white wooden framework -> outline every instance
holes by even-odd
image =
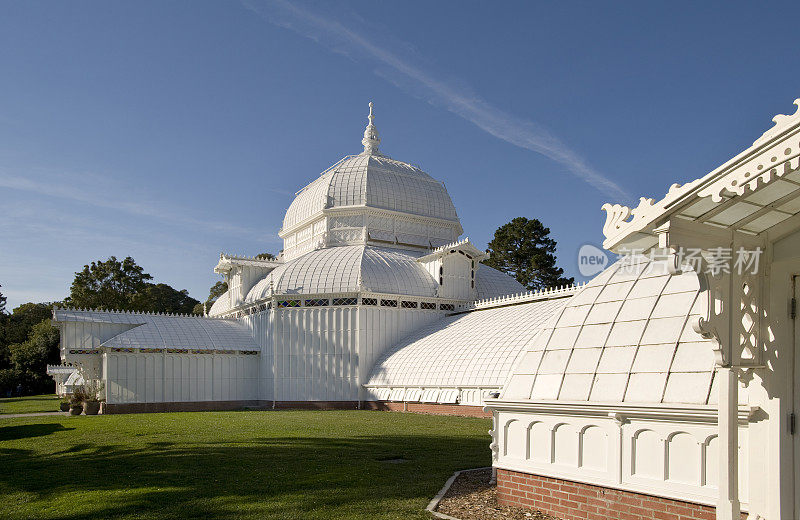
[[[746,150],[702,178],[683,185],[674,184],[660,201],[643,197],[636,208],[606,203],[605,247],[626,257],[647,258],[645,265],[662,265],[662,279],[694,281],[694,304],[679,303],[681,296],[662,292],[654,301],[653,314],[663,300],[665,312],[686,311],[680,329],[665,323],[658,335],[669,345],[675,332],[697,344],[691,356],[710,361],[704,376],[681,377],[670,391],[674,364],[680,361],[682,339],[678,339],[669,364],[663,365],[636,390],[635,371],[653,316],[648,319],[641,339],[623,341],[633,360],[622,394],[614,394],[596,371],[585,392],[575,376],[567,383],[576,351],[587,357],[581,335],[565,342],[572,354],[566,361],[556,361],[556,353],[547,358],[551,344],[545,341],[540,353],[530,352],[515,369],[500,399],[489,404],[495,412],[494,443],[496,466],[526,472],[556,476],[714,505],[720,520],[736,520],[744,509],[754,519],[796,518],[800,512],[797,475],[800,468],[800,445],[793,425],[799,392],[796,380],[798,361],[795,327],[796,276],[800,273],[800,99],[797,113],[773,118],[775,125]],[[633,295],[627,294],[616,312],[610,302],[600,311],[611,332],[602,343],[608,348],[615,330],[634,329],[623,315]],[[573,307],[592,290],[618,276],[614,265],[589,284],[566,309]],[[591,401],[597,391],[608,395],[589,407],[569,404],[577,397]],[[658,366],[658,347],[642,358],[642,366]],[[535,356],[552,369],[552,374],[529,368]],[[627,394],[644,392],[633,410]],[[707,401],[694,400],[704,389],[709,392]],[[714,384],[697,386],[701,378]],[[624,278],[615,284],[624,292]],[[559,453],[559,443],[570,448]],[[548,379],[562,381],[557,388]],[[594,300],[592,312],[601,304]]]

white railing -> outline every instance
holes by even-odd
[[[513,304],[571,296],[584,287],[586,283],[581,284],[576,284],[568,286],[561,286],[545,289],[538,291],[532,291],[479,300],[472,302],[468,307],[469,310],[481,309],[486,308]]]

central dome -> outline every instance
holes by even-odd
[[[344,158],[327,170],[317,179],[298,192],[285,215],[282,230],[288,230],[302,223],[326,209],[357,206],[389,210],[413,215],[447,220],[455,222],[459,221],[454,205],[444,185],[417,167],[385,156],[361,154]]]
[[[369,121],[362,140],[364,151],[358,155],[347,156],[326,170],[315,180],[299,191],[287,211],[279,234],[284,240],[284,259],[289,260],[320,248],[344,245],[362,244],[407,249],[426,250],[456,241],[463,231],[454,205],[443,183],[433,178],[416,166],[390,158],[380,153],[378,149],[380,143],[370,103]]]

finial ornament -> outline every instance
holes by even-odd
[[[369,107],[368,124],[365,129],[362,141],[364,148],[363,154],[368,155],[380,155],[378,148],[381,140],[374,124],[373,103],[369,102]]]

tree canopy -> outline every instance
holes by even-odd
[[[149,312],[170,313],[188,314],[192,313],[195,305],[199,304],[198,300],[191,297],[186,289],[181,290],[177,290],[168,285],[163,283],[157,284],[147,284],[144,290],[140,292],[134,297],[133,306],[138,310],[144,310]]]
[[[210,288],[209,295],[205,303],[206,310],[210,308],[218,298],[228,290],[228,284],[224,281],[218,281]],[[194,306],[194,313],[200,315],[204,315],[204,308],[203,304],[199,303]]]
[[[137,296],[146,290],[148,283],[152,276],[144,272],[143,268],[137,265],[133,258],[127,257],[121,262],[114,255],[105,261],[97,261],[85,266],[82,271],[77,272],[70,289],[70,294],[64,301],[65,305],[72,307],[114,310],[145,310],[136,308]]]
[[[51,322],[53,303],[26,303],[15,308],[10,314],[5,311],[5,299],[0,293],[0,394],[16,391],[21,385],[24,394],[53,392],[54,382],[46,373],[46,365],[60,363],[59,340],[59,331]],[[177,290],[164,283],[151,284],[152,277],[129,256],[120,261],[114,255],[106,260],[93,262],[75,274],[69,297],[64,300],[64,304],[71,307],[173,313],[190,313],[200,303],[190,296],[186,290]],[[219,293],[228,289],[226,285]]]
[[[538,290],[555,286],[572,284],[575,279],[562,277],[564,270],[556,266],[556,241],[550,237],[550,230],[537,219],[528,219],[524,217],[518,217],[498,228],[488,246],[490,258],[483,262],[489,266],[515,277],[522,285],[531,290]]]
[[[97,261],[85,266],[82,271],[77,272],[71,287],[69,296],[64,300],[64,304],[71,307],[100,309],[171,313],[191,313],[198,301],[190,296],[186,290],[177,290],[164,283],[153,284],[149,281],[154,278],[147,273],[129,256],[120,262],[114,255],[104,261]]]

